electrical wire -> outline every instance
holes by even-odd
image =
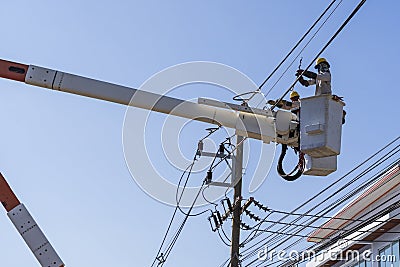
[[[341,244],[334,245],[340,241],[346,241],[359,242],[366,241],[359,237],[364,235],[365,231],[360,231],[362,228],[379,219],[383,216],[396,209],[400,208],[400,201],[397,201],[379,212],[369,217],[366,222],[340,235],[333,237],[321,237],[320,240],[325,240],[327,245],[321,246],[317,249],[314,249],[314,252],[318,253],[328,246],[333,245],[333,246],[329,248],[331,250],[341,245]],[[308,235],[293,234],[290,236],[301,238],[297,242],[303,240],[303,238],[308,237]],[[394,240],[377,240],[373,241],[378,243],[385,242],[391,242]],[[400,195],[399,193],[384,202],[386,203]],[[358,233],[357,235],[351,238],[345,237],[354,233]],[[245,266],[247,267],[250,266],[256,262],[257,262],[257,259]],[[387,219],[388,220],[378,221],[381,223],[385,223],[392,218]],[[263,266],[270,266],[277,262],[274,262]],[[369,212],[363,215],[363,217],[367,215],[373,211],[369,211]],[[400,212],[396,214],[391,218],[395,217],[400,214]],[[288,247],[280,249],[286,251]],[[313,249],[313,247],[305,249],[307,250],[305,251]],[[263,264],[261,263],[255,266],[260,266]],[[282,233],[280,234],[290,235],[286,233]],[[271,251],[275,249],[274,247]]]
[[[275,87],[287,72],[294,63],[305,49],[307,48],[310,43],[315,37],[317,34],[322,28],[341,4],[343,0],[341,0],[334,8],[333,10],[322,23],[315,32],[305,45],[302,48],[295,57],[290,63],[280,76],[278,78],[272,86],[267,92],[265,95],[265,97],[269,95],[270,93]]]
[[[221,235],[220,231],[219,230],[218,228],[217,230],[218,236],[219,236],[221,240],[226,246],[230,247],[230,244],[227,242],[225,240]],[[225,238],[227,238],[229,240],[225,234],[224,232]]]
[[[179,204],[180,198],[179,200],[177,199],[177,204],[174,210],[173,214],[171,218],[168,226],[161,243],[159,249],[157,253],[157,255],[154,259],[153,263],[150,265],[153,267],[156,262],[157,262],[158,258],[159,257],[163,246],[167,238],[169,231],[170,230],[176,214],[179,206]],[[182,174],[179,181],[178,188],[180,183],[188,169],[191,168],[194,164],[194,159],[193,161],[185,170]],[[177,194],[176,197],[177,198]],[[181,196],[182,198],[182,195]]]
[[[247,258],[253,256],[255,251],[259,249],[262,245],[255,249],[253,249],[259,242],[256,244],[251,246],[243,252],[246,252],[246,256]],[[271,243],[272,241],[276,240],[276,235],[275,237],[271,234],[262,240],[261,242],[267,243]],[[342,201],[333,206],[330,206],[331,208],[327,210],[324,211],[322,215],[324,215],[331,211],[332,210],[341,203],[345,201],[348,198],[344,198]],[[286,231],[290,228],[289,226],[287,227],[283,226],[285,227],[280,228],[279,231]],[[268,230],[272,228],[272,227],[277,224],[274,224],[263,230]],[[292,223],[294,223],[300,220],[302,218],[296,218],[298,219],[292,221]],[[320,218],[316,218],[310,223],[312,223],[318,220]],[[337,194],[333,193],[328,199]],[[316,205],[318,206],[327,200],[324,200],[324,201]],[[284,218],[288,217],[286,216],[282,217]],[[282,238],[278,239],[278,241],[282,239]],[[343,187],[342,189],[345,188],[347,187]],[[259,235],[260,235],[259,233],[256,237]]]
[[[202,189],[202,187],[201,186],[188,212],[180,226],[177,233],[174,237],[172,241],[166,250],[166,251],[164,254],[164,261],[162,262],[160,262],[160,266],[164,266],[163,265],[170,254],[178,238],[181,233],[183,228],[187,221],[190,216],[190,214],[199,196]],[[205,180],[202,185],[203,186],[205,182]]]
[[[343,177],[349,176],[348,175],[357,169],[361,166],[363,165],[372,158],[390,145],[397,140],[399,139],[397,137],[395,140],[391,142],[386,146],[382,149],[369,158],[361,164],[355,168]],[[295,211],[297,210],[303,206],[307,203],[311,202],[309,201],[315,199],[316,196],[314,196],[314,197],[304,203],[297,208],[296,207]],[[332,186],[336,184],[337,184],[338,181],[335,182],[320,192],[317,196],[321,194],[321,193],[325,191]],[[287,216],[285,216],[281,219],[284,219],[288,217],[288,214]],[[249,249],[245,250],[247,251],[253,247],[255,246],[253,245]],[[338,180],[342,180],[343,176],[341,179]],[[330,196],[334,195],[336,194],[333,194]],[[321,203],[317,204],[320,205]],[[297,219],[296,221],[298,221]],[[264,240],[266,240],[265,238]]]
[[[398,213],[394,214],[389,218],[385,220],[380,220],[379,217],[383,216],[391,212],[400,208],[400,200],[388,206],[383,210],[369,217],[369,219],[365,220],[365,223],[358,225],[352,229],[348,230],[348,232],[335,237],[321,238],[328,242],[322,244],[318,244],[307,248],[306,251],[315,250],[317,253],[323,250],[327,247],[331,250],[341,246],[340,241],[347,241],[362,242],[366,240],[361,239],[356,239],[358,238],[366,233],[366,231],[359,230],[371,223],[379,221],[381,224],[389,222],[392,219],[396,217],[400,214],[400,210]],[[379,242],[377,243],[386,242],[393,242],[393,240],[374,240],[373,242]],[[400,193],[393,196],[388,200],[383,203],[386,203],[390,201],[394,199],[400,195]],[[359,233],[353,238],[345,238],[354,233]],[[371,211],[361,216],[363,217],[367,215],[373,211]],[[307,259],[305,257],[301,262]],[[290,263],[300,263],[298,262],[292,262]],[[337,242],[336,246],[334,242]],[[270,266],[271,264],[265,265]],[[388,231],[384,233],[389,233]]]
[[[293,236],[297,235],[298,234],[303,230],[304,230],[304,228],[294,233]],[[371,211],[367,213],[362,216],[363,217],[372,212],[373,211]],[[365,222],[361,223],[360,224],[360,225],[365,224]],[[279,245],[283,244],[282,241]],[[285,232],[285,233],[289,235],[289,233]],[[396,196],[399,195],[398,193]],[[273,247],[275,248],[278,246]],[[393,199],[393,198],[394,197],[390,198]],[[282,234],[281,232],[280,234]],[[382,175],[381,176],[382,178]]]
[[[182,198],[194,165],[197,157],[195,153],[192,163],[185,169],[180,178],[177,188],[176,195],[176,199],[177,203],[172,216],[170,220],[169,224],[163,238],[156,256],[151,265],[153,267],[156,263],[158,259],[159,264],[163,265],[169,255],[179,236],[188,218],[192,216],[197,216],[202,214],[209,210],[209,209],[199,213],[195,214],[190,214],[201,191],[202,191],[205,181],[204,181],[197,194],[194,201],[189,209],[188,213],[184,212],[180,207],[179,204]],[[161,253],[161,251],[167,238],[168,234],[170,230],[175,217],[178,210],[185,215],[185,217],[180,226],[176,232],[172,240],[165,253]],[[178,193],[182,180],[184,176],[188,172],[187,178],[179,198],[178,200]],[[200,142],[207,138],[217,131],[217,130],[221,129],[221,125],[217,128],[210,129],[208,134],[203,138],[198,142]],[[158,258],[161,257],[161,260]]]
[[[318,197],[343,180],[355,171],[364,165],[373,158],[389,147],[391,145],[397,141],[400,137],[397,137],[382,148],[361,163],[343,176],[337,180],[335,181],[308,200],[296,208],[291,212],[285,214],[288,216],[284,216],[280,219],[283,220],[287,218],[291,215],[295,214],[296,211],[299,210],[306,205],[310,203]],[[323,201],[322,201],[306,212],[304,213],[298,214],[302,217],[306,217],[309,216],[308,214],[317,207],[321,205],[322,203],[335,195],[350,185],[350,182],[343,186],[328,198]],[[376,167],[378,167],[374,165],[379,165],[379,161],[374,163],[363,172],[359,174],[360,178],[365,174],[372,170],[372,168]],[[324,216],[318,215],[313,215],[313,217],[324,218]],[[291,222],[295,223],[299,220],[294,220]],[[395,149],[399,147],[400,145],[398,145]],[[394,149],[390,150],[393,151]],[[283,213],[285,212],[280,212]]]
[[[214,202],[209,201],[205,196],[204,193],[207,188],[209,188],[209,185],[207,185],[207,186],[203,188],[202,192],[202,196],[204,200],[208,203],[212,205],[214,205],[214,207],[216,207],[219,205]]]
[[[214,165],[210,167],[210,170],[214,170],[220,163],[224,161],[236,151],[238,147],[240,147],[241,144],[246,140],[247,140],[247,137],[243,137],[243,139],[237,144],[236,145],[231,151],[228,151],[228,154],[224,156],[221,160]]]
[[[323,213],[326,213],[334,209],[334,208],[348,199],[348,197],[344,198],[343,198],[341,202],[338,202],[338,204],[333,206],[328,210]],[[274,248],[278,247],[278,246],[283,244],[285,242],[289,240],[290,238],[280,238],[277,240],[275,240],[274,245],[277,241],[278,242],[283,239],[286,239],[280,243],[276,246]],[[296,231],[295,234],[299,234],[303,229],[304,231],[304,227],[301,229]],[[315,219],[310,223],[308,224],[310,224],[318,220],[319,219]],[[269,243],[271,243],[270,241],[272,240],[269,240]],[[265,245],[268,241],[264,243]],[[295,229],[297,228],[293,229],[293,230],[297,230]]]
[[[298,41],[292,48],[285,56],[275,68],[260,85],[258,88],[247,101],[247,102],[251,100],[257,93],[261,92],[262,87],[263,87],[267,82],[276,72],[283,64],[295,50],[303,41],[312,30],[325,15],[332,6],[336,1],[337,0],[333,0],[328,6],[317,19],[308,29]]]
[[[348,23],[361,8],[364,4],[365,4],[366,0],[362,0],[344,22],[335,33],[324,46],[303,72],[309,69],[311,66],[320,56],[332,42],[344,28]],[[299,80],[301,76],[302,75],[299,75],[294,82],[285,92],[282,96],[271,108],[272,111],[275,108],[279,102],[283,100],[283,99],[287,94],[295,85]]]

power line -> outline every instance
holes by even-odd
[[[204,181],[197,194],[192,204],[187,213],[182,210],[179,204],[182,198],[194,165],[197,159],[197,154],[195,154],[192,163],[185,169],[180,178],[178,184],[176,192],[176,201],[177,203],[175,209],[171,218],[165,234],[163,238],[156,256],[151,265],[151,267],[155,265],[158,260],[160,262],[156,265],[163,265],[169,255],[179,236],[188,218],[192,216],[197,216],[203,214],[210,209],[203,211],[196,214],[190,214],[196,202],[199,195],[203,188],[205,181]],[[185,215],[184,219],[175,234],[171,242],[164,253],[161,253],[161,251],[167,238],[168,234],[170,230],[175,217],[178,210]],[[203,138],[198,142],[201,142],[210,136],[222,127],[216,128],[208,128],[209,133]],[[178,193],[182,180],[186,173],[188,173],[181,194],[178,200]]]
[[[365,4],[366,0],[362,0],[353,11],[345,21],[339,28],[335,33],[329,40],[321,50],[306,68],[305,71],[309,69],[311,66],[326,49],[338,35],[344,28],[348,23],[361,8],[364,4]],[[279,102],[283,100],[283,99],[287,94],[295,85],[299,80],[301,76],[302,75],[299,75],[294,82],[285,92],[282,96],[271,108],[271,110],[273,110]]]
[[[400,201],[397,201],[384,209],[378,212],[371,216],[362,223],[357,225],[351,229],[347,230],[343,233],[332,237],[319,237],[319,239],[325,240],[330,243],[324,243],[324,247],[325,246],[333,244],[339,240],[354,241],[364,241],[356,239],[355,238],[369,231],[360,231],[360,229],[377,220],[389,212],[398,209],[400,206]],[[292,238],[297,236],[302,238],[307,237],[313,232],[311,232],[304,236],[300,234],[299,235],[300,230],[293,234],[289,233],[279,233],[281,234],[290,235]],[[397,193],[382,203],[383,204],[390,203],[390,201],[394,199],[400,195],[400,193]],[[344,238],[356,232],[361,232],[354,238]],[[371,210],[360,217],[364,217],[373,212],[373,210]],[[253,260],[250,264],[245,266],[249,266],[257,260]],[[292,246],[284,247],[284,251],[285,250]],[[400,212],[394,216],[395,218]],[[276,245],[273,249],[277,248]],[[301,229],[302,230],[305,228]]]
[[[347,173],[340,178],[335,181],[315,195],[303,203],[292,211],[291,213],[293,213],[299,210],[306,205],[310,203],[318,197],[329,190],[331,188],[336,185],[365,164],[385,150],[399,139],[400,137],[397,137],[382,148],[376,152],[357,166],[355,167]],[[299,214],[302,216],[292,221],[294,223],[298,221],[304,216],[313,210],[327,200],[331,198],[339,192],[346,188],[346,186],[345,186],[335,192],[335,194],[331,194],[329,197],[324,200],[320,202],[303,214]],[[376,162],[372,165],[373,166],[368,167],[365,171],[360,174],[360,178],[364,175],[369,172]],[[279,220],[283,220],[289,217],[292,214],[287,214]],[[248,251],[256,245],[253,245],[244,251]],[[323,217],[326,213],[322,215],[318,215],[319,218],[323,218]],[[262,240],[264,241],[272,236],[269,236],[265,238]],[[288,229],[283,227],[280,230]],[[271,228],[267,228],[267,230],[269,229]]]
[[[384,161],[379,162],[378,160],[377,164],[373,165],[363,173],[360,175],[359,176],[361,177],[372,170],[374,168],[375,168]],[[305,203],[304,203],[294,210],[298,210],[301,207],[305,205]],[[256,245],[254,245],[245,250],[247,251],[254,247]],[[337,191],[340,191],[347,187],[346,185],[339,190]],[[263,239],[263,242],[264,241],[272,236],[271,235],[266,238]],[[284,227],[280,229],[283,230],[284,230],[288,228],[289,227]],[[399,138],[396,138],[395,140],[388,144],[389,145],[391,144]],[[335,182],[329,186],[328,187],[328,188],[332,186],[334,184],[336,184],[336,182]],[[285,216],[280,220],[287,218],[288,216],[289,215]],[[382,151],[383,150],[381,150],[376,153],[372,157]],[[300,218],[297,219],[292,222],[297,222]],[[357,168],[365,163],[366,161],[365,162],[356,167]],[[336,194],[332,194],[328,199],[331,197]],[[323,215],[325,215],[325,214],[330,211],[326,211]],[[327,190],[327,188],[325,188],[322,192]],[[252,252],[249,252],[250,255],[247,256],[251,256]],[[272,227],[270,227],[265,230],[268,230]],[[349,173],[344,176],[345,178]],[[350,173],[354,171],[354,169],[350,172]],[[306,202],[306,203],[310,202],[310,200]],[[317,205],[321,205],[322,202]],[[310,211],[314,209],[316,206],[315,207],[310,210]],[[367,161],[372,158],[370,157]],[[322,194],[321,193],[317,194],[318,195]],[[315,197],[311,198],[312,199],[316,198]],[[323,201],[324,203],[327,199]],[[343,202],[345,199],[342,200],[342,201]],[[317,219],[313,220],[316,221]],[[340,181],[342,179],[341,177]],[[271,241],[271,240],[272,239],[268,240]],[[386,145],[385,148],[387,147]],[[387,157],[386,160],[388,159]]]
[[[331,250],[337,248],[342,244],[337,244],[333,246],[330,245],[337,243],[342,240],[345,241],[350,241],[361,242],[366,240],[360,239],[362,240],[354,239],[363,235],[366,231],[359,230],[367,226],[371,223],[375,222],[383,216],[391,212],[400,208],[400,200],[387,207],[383,210],[371,216],[362,224],[355,226],[354,228],[350,229],[345,233],[334,237],[326,238],[320,238],[326,240],[326,242],[322,244],[318,244],[315,246],[311,246],[305,250],[311,250],[316,246],[315,252],[319,252],[323,250],[328,247]],[[399,215],[400,211],[389,218],[383,221],[379,220],[380,223],[385,223]],[[383,203],[387,203],[394,199],[400,195],[400,192],[388,199]],[[376,240],[371,242],[393,242],[393,240]],[[359,233],[353,238],[347,238],[345,237],[355,233]],[[369,211],[361,217],[364,217],[373,211]],[[302,263],[307,258],[301,260]],[[388,231],[384,233],[389,233]],[[270,264],[265,266],[270,266]]]
[[[168,226],[163,238],[156,256],[151,265],[153,267],[154,265],[157,261],[158,259],[161,263],[161,259],[159,259],[160,255],[163,257],[163,254],[160,254],[163,246],[165,242],[173,222],[179,206],[179,202],[182,197],[182,194],[181,197],[179,200],[177,198],[177,204],[174,210],[173,214],[171,218]],[[180,178],[179,184],[180,182],[189,168],[191,169],[192,168],[194,164],[194,159],[193,162],[185,169]],[[179,187],[179,185],[178,184],[178,189]]]
[[[341,0],[335,7],[333,10],[323,22],[320,26],[308,41],[299,52],[296,56],[287,67],[283,72],[281,75],[275,82],[265,95],[266,96],[270,95],[269,94],[282,78],[294,63],[301,54],[310,43],[315,37],[316,35],[322,28],[325,24],[330,18],[336,10],[341,4],[343,0]]]
[[[324,230],[340,231],[344,231],[346,230],[341,228],[325,227],[317,226],[313,225],[299,224],[284,222],[276,222],[272,220],[263,220],[263,223],[275,223],[281,225],[288,225],[298,227],[303,227],[304,229],[308,228]],[[384,232],[387,233],[400,233],[400,231],[387,231],[389,232]],[[274,231],[257,230],[263,232],[267,232],[274,233]],[[356,221],[365,222],[365,220],[351,220],[351,219],[348,221]],[[368,231],[363,231],[364,233],[373,232],[375,232],[371,230],[366,230]],[[283,232],[276,232],[277,234],[281,234]],[[336,220],[338,218],[333,217],[331,218]],[[289,235],[291,234],[284,232],[284,234]]]
[[[351,196],[345,196],[341,198],[341,201],[335,201],[338,202],[323,213],[325,214],[329,212],[345,201],[350,197],[354,195],[354,194],[349,195]],[[286,239],[282,237],[278,237],[272,244],[275,244],[281,240],[284,239],[286,240],[282,241],[277,245],[273,248],[276,248],[281,245],[283,244],[291,238],[286,238]],[[294,230],[298,229],[296,227],[291,231],[295,231],[296,234],[298,234],[305,229],[304,227],[301,229],[296,231]],[[250,253],[246,256],[247,258],[253,256],[254,254],[254,252]],[[308,224],[309,225],[310,225],[318,220],[319,219],[315,219]],[[270,242],[274,240],[275,239],[271,239],[263,243],[266,244],[266,242]],[[288,228],[289,227],[284,227],[283,230]],[[381,177],[381,175],[378,175],[377,177]],[[263,246],[261,246],[257,248],[257,250],[261,247]],[[268,236],[271,237],[271,236],[272,235]]]
[[[275,73],[282,65],[287,59],[301,43],[311,31],[318,23],[327,12],[332,6],[336,1],[337,0],[333,0],[318,18],[309,28],[306,32],[300,39],[292,48],[281,61],[275,68],[268,76],[260,85],[258,89],[261,90],[262,88],[266,83]]]
[[[204,186],[205,181],[204,181],[197,194],[188,212],[180,226],[178,231],[166,251],[164,255],[164,260],[163,262],[159,262],[161,263],[160,266],[164,266],[163,265],[170,254],[178,238],[181,233],[183,228],[187,221],[190,216],[190,214],[199,196],[202,189],[203,184]]]

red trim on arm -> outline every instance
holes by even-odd
[[[1,173],[0,174],[0,200],[2,204],[5,208],[7,212],[8,212],[20,204],[20,203],[18,199],[14,193]]]
[[[25,80],[26,75],[29,66],[24,64],[17,63],[0,59],[0,77],[3,78],[19,81],[24,82]]]

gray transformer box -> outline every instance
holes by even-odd
[[[314,158],[319,158],[335,156],[340,154],[341,141],[342,123],[343,109],[344,103],[341,101],[337,101],[333,100],[331,95],[321,95],[301,99],[300,120],[300,150],[304,153]]]

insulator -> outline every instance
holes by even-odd
[[[213,213],[212,216],[213,219],[215,224],[215,228],[218,229],[219,228],[219,224],[218,219],[215,213]]]
[[[207,173],[206,182],[207,184],[212,182],[212,178],[213,174],[211,170],[210,169]]]
[[[204,144],[202,140],[201,139],[198,143],[198,149],[200,152],[203,151],[204,147]]]
[[[208,217],[208,220],[210,224],[212,230],[214,233],[217,229],[217,227],[214,227],[211,221],[212,215]]]
[[[224,153],[225,149],[224,145],[222,142],[219,147],[219,153],[222,154]]]
[[[215,213],[218,219],[219,223],[220,226],[221,224],[222,226],[223,222],[221,215],[219,211],[216,211]]]
[[[268,207],[261,207],[261,209],[263,209],[266,213],[268,211]]]
[[[250,228],[250,226],[244,223],[241,223],[242,228],[246,229],[247,230],[251,229]]]

